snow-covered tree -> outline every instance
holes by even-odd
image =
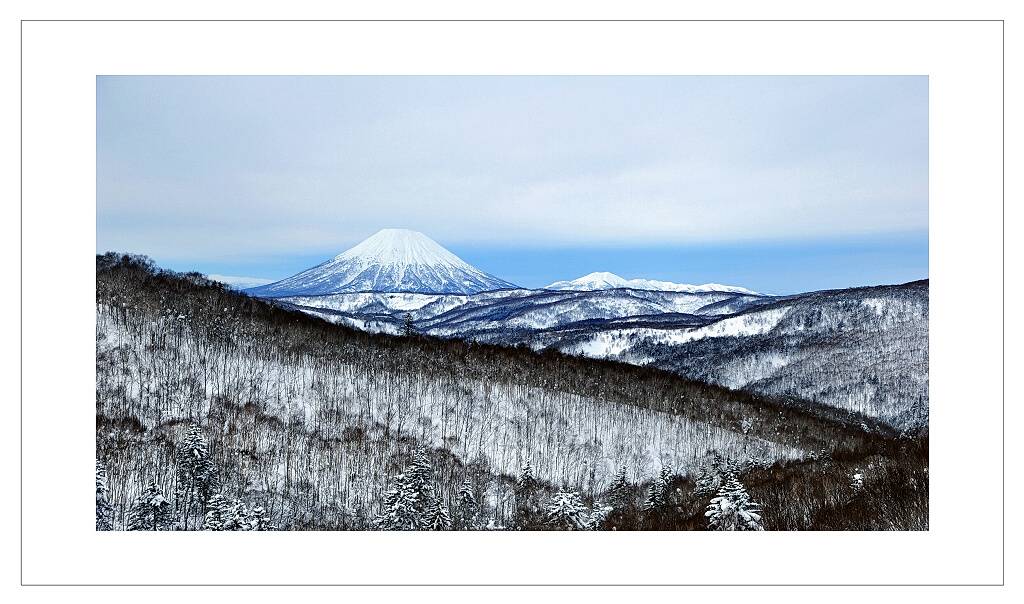
[[[424,529],[435,531],[445,531],[452,530],[452,522],[448,508],[448,506],[443,503],[440,498],[435,498],[431,507],[427,509],[424,519]]]
[[[730,477],[718,492],[718,496],[712,499],[705,514],[709,521],[710,529],[719,530],[760,531],[764,530],[761,522],[760,505],[751,501],[744,487],[736,477]]]
[[[416,509],[420,517],[424,517],[428,509],[432,507],[437,496],[437,490],[434,482],[432,466],[424,448],[419,448],[413,454],[412,462],[404,474],[409,486],[416,495]]]
[[[164,497],[162,492],[154,482],[150,482],[146,490],[138,497],[129,511],[128,518],[128,529],[133,531],[140,530],[169,530],[174,521],[174,515],[169,501]]]
[[[269,517],[262,506],[255,506],[252,510],[249,516],[249,530],[256,531],[271,531],[276,529],[271,523]]]
[[[530,460],[526,459],[521,468],[520,474],[517,478],[516,487],[517,491],[532,491],[536,489],[537,483],[533,475],[532,464]]]
[[[701,466],[698,476],[695,479],[694,495],[698,497],[703,497],[711,494],[715,492],[717,484],[719,481],[716,473],[706,464]]]
[[[625,465],[622,465],[614,477],[608,491],[608,501],[613,508],[621,509],[627,506],[629,502],[629,484],[626,477],[627,469]]]
[[[250,524],[249,513],[245,504],[240,500],[231,503],[228,516],[224,522],[224,530],[239,531],[245,531],[250,530]]]
[[[479,506],[475,498],[470,480],[467,478],[463,483],[456,497],[455,507],[456,511],[456,528],[463,530],[478,530],[480,527],[478,521]]]
[[[602,505],[601,503],[595,502],[593,508],[590,512],[587,524],[589,530],[599,530],[607,520],[613,511],[613,507],[609,505]]]
[[[729,458],[725,463],[723,474],[724,480],[726,481],[737,478],[742,470],[744,464],[737,459]]]
[[[516,527],[521,529],[532,526],[540,520],[541,506],[538,490],[538,483],[534,477],[531,463],[528,458],[522,466],[520,473],[517,479],[514,492],[516,505]]]
[[[578,493],[561,490],[553,498],[548,506],[545,521],[551,527],[563,530],[587,530],[591,528],[590,522],[591,512],[583,504]]]
[[[425,448],[419,448],[413,454],[412,461],[403,474],[395,476],[383,499],[381,511],[374,523],[381,530],[429,530],[428,516],[429,510],[435,510],[435,516],[430,519],[443,524],[444,520],[437,517],[440,512],[437,506],[442,506],[444,502],[439,502],[431,464]],[[450,527],[450,517],[445,506],[444,514]]]
[[[644,505],[644,509],[649,511],[660,509],[669,504],[669,482],[673,475],[670,467],[666,465],[662,467],[659,477],[651,487],[647,498]]]
[[[745,464],[737,459],[724,457],[716,452],[711,461],[703,464],[695,480],[695,488],[693,494],[698,497],[704,497],[714,493],[731,479],[738,478]]]
[[[96,531],[109,531],[113,530],[113,507],[110,503],[107,496],[108,489],[107,482],[107,476],[105,466],[98,460],[96,460]]]
[[[232,506],[230,501],[219,492],[211,497],[206,506],[207,510],[202,527],[203,531],[215,531],[232,530],[225,525],[231,525],[231,520]]]
[[[420,530],[423,525],[423,516],[420,510],[420,503],[416,492],[407,476],[402,473],[393,478],[391,487],[385,492],[381,511],[375,521],[376,527],[380,530]]]
[[[187,531],[189,519],[194,511],[202,512],[206,502],[219,490],[219,482],[217,468],[209,452],[207,444],[198,423],[191,423],[185,439],[179,447],[177,453],[177,502],[185,521],[185,527]]]
[[[220,493],[213,495],[207,504],[207,510],[201,530],[214,531],[265,531],[274,530],[264,508],[257,506],[250,512],[244,502],[240,500],[233,500]]]

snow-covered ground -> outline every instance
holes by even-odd
[[[595,358],[611,358],[619,355],[640,341],[651,341],[672,345],[707,338],[756,335],[766,333],[772,329],[787,312],[789,308],[775,308],[764,311],[749,313],[722,319],[703,327],[670,329],[640,328],[630,328],[609,330],[597,333],[587,339],[568,348],[567,351]]]

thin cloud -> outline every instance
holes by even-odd
[[[928,102],[926,77],[124,77],[100,77],[97,96],[97,251],[132,251],[181,260],[313,253],[336,254],[384,227],[411,228],[448,244],[565,245],[675,244],[826,237],[928,229]]]

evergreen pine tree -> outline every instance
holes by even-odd
[[[751,501],[744,487],[736,477],[730,477],[718,492],[718,496],[712,499],[705,514],[709,521],[710,528],[714,530],[751,531],[760,531],[764,530],[761,523],[760,506]]]
[[[528,458],[521,467],[521,471],[517,479],[517,490],[526,491],[532,491],[536,488],[537,484],[533,474],[531,461]]]
[[[609,488],[608,493],[608,500],[612,507],[616,509],[625,508],[629,502],[629,484],[626,477],[627,468],[624,464],[615,475]]]
[[[516,517],[515,524],[518,529],[528,528],[535,525],[541,521],[541,504],[539,499],[538,484],[533,474],[531,461],[527,459],[524,463],[517,479],[514,492],[516,504]]]
[[[106,469],[102,463],[97,458],[96,463],[96,531],[109,531],[113,530],[113,508],[107,497],[108,490]]]
[[[652,485],[644,505],[644,509],[648,511],[657,511],[669,504],[669,488],[668,483],[673,475],[670,466],[663,466],[659,476]]]
[[[660,475],[660,480],[667,488],[669,483],[672,481],[675,475],[672,469],[669,465],[664,465],[661,470]]]
[[[393,478],[391,486],[384,496],[381,512],[375,521],[378,530],[420,530],[423,526],[423,516],[419,510],[420,506],[417,494],[411,483],[403,473]]]
[[[413,454],[412,461],[404,473],[395,477],[390,488],[386,491],[382,504],[382,509],[374,523],[379,530],[426,530],[428,511],[439,505],[436,486],[434,481],[432,467],[425,448],[420,447]],[[444,510],[450,526],[450,518]]]
[[[655,481],[651,486],[644,504],[644,511],[653,511],[661,509],[665,505],[664,490],[659,481]]]
[[[424,518],[428,510],[433,507],[436,497],[436,488],[434,483],[432,466],[425,448],[419,448],[414,452],[411,465],[406,469],[405,475],[410,487],[416,496],[415,510],[420,518]]]
[[[209,452],[207,444],[197,423],[192,423],[184,440],[177,451],[178,462],[177,473],[177,502],[185,521],[185,529],[189,529],[189,520],[194,512],[202,513],[205,508],[205,504],[219,489],[217,468]]]
[[[587,520],[588,530],[600,530],[610,516],[613,511],[613,507],[608,505],[603,505],[596,500]]]
[[[468,477],[463,483],[456,497],[456,527],[460,530],[476,530],[480,528],[478,525],[478,517],[479,507],[474,496],[471,482]]]
[[[224,530],[237,531],[245,531],[250,530],[250,524],[249,513],[245,504],[240,500],[231,503],[228,516],[224,522]]]
[[[219,492],[211,497],[206,506],[207,510],[202,527],[203,531],[217,531],[232,530],[232,503]]]
[[[201,530],[214,531],[265,531],[276,530],[270,524],[270,520],[263,508],[258,506],[249,511],[243,501],[231,499],[218,492],[207,503],[207,510]]]
[[[698,497],[704,497],[715,492],[716,484],[716,476],[711,470],[707,464],[703,464],[699,474],[695,479],[695,483],[694,495]]]
[[[578,493],[560,490],[553,498],[547,509],[545,521],[551,527],[562,530],[587,530],[591,529],[590,520],[590,512],[583,504]]]
[[[174,517],[170,503],[163,495],[160,489],[154,482],[150,482],[146,490],[137,498],[128,514],[128,530],[136,531],[141,530],[169,530],[174,521]]]
[[[445,531],[452,530],[452,522],[448,508],[439,498],[435,498],[432,506],[428,509],[424,518],[424,529],[434,531]]]
[[[731,458],[726,461],[723,477],[723,482],[727,482],[732,479],[738,479],[740,473],[742,469],[741,461]]]
[[[276,529],[271,525],[269,517],[262,506],[257,506],[251,510],[249,517],[249,530],[256,531],[271,531]]]

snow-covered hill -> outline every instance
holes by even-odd
[[[282,297],[279,301],[311,314],[366,330],[399,333],[408,313],[419,332],[445,337],[479,337],[488,341],[502,342],[510,332],[563,329],[567,326],[584,323],[592,327],[607,321],[665,321],[701,325],[716,317],[770,301],[770,297],[723,292],[668,292],[622,289],[592,291],[559,291],[515,289],[485,292],[471,295],[451,295],[400,293],[365,293]]]
[[[662,281],[639,279],[626,280],[610,272],[595,272],[571,281],[560,281],[549,285],[544,289],[567,291],[596,291],[623,288],[643,290],[695,293],[700,292],[727,292],[759,295],[755,292],[741,287],[723,285],[712,283],[698,285],[680,284]]]
[[[565,352],[667,369],[693,379],[772,396],[792,396],[876,417],[895,427],[915,429],[928,425],[929,375],[928,281],[899,285],[818,292],[778,298],[702,325],[646,326],[610,325],[598,330],[545,334],[528,342],[535,347],[555,346]]]
[[[304,296],[354,292],[403,292],[427,294],[470,294],[491,290],[514,288],[518,287],[473,267],[421,233],[403,229],[384,229],[347,251],[317,266],[280,281],[246,290],[248,294],[263,297]]]
[[[725,292],[684,293],[619,288],[594,291],[504,290],[471,295],[439,295],[376,293],[281,298],[281,302],[324,319],[370,331],[401,333],[407,313],[419,333],[505,344],[526,344],[536,350],[554,348],[566,353],[657,367],[734,389],[746,389],[772,396],[792,396],[873,416],[899,427],[916,428],[927,424],[928,384],[928,281],[901,285],[830,291],[778,297]]]

